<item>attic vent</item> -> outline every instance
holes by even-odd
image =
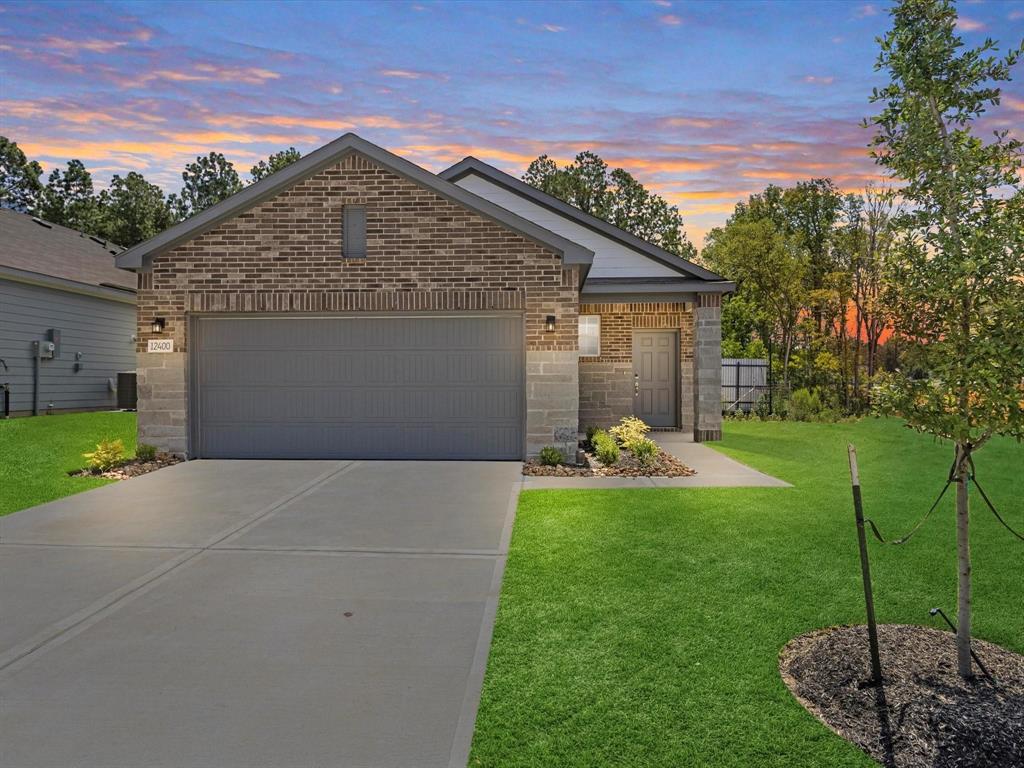
[[[32,217],[32,221],[48,229],[52,229],[53,225],[37,217]]]
[[[367,244],[366,207],[361,205],[345,205],[343,209],[343,258],[365,258],[367,254]]]

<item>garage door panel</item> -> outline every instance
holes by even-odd
[[[490,316],[314,318],[198,318],[195,333],[197,448],[200,455],[210,457],[354,458],[517,459],[523,454],[523,340],[521,316]]]

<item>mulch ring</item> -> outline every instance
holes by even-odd
[[[842,737],[852,742],[884,765],[902,768],[967,768],[1024,766],[1024,657],[988,642],[973,640],[972,647],[994,679],[990,681],[975,667],[975,681],[963,681],[957,672],[954,634],[922,626],[886,625],[878,626],[880,654],[884,684],[881,688],[862,685],[870,676],[869,646],[866,625],[825,629],[794,638],[780,654],[780,669],[784,682],[802,705]]]
[[[86,469],[68,473],[76,477],[102,477],[117,480],[122,480],[152,472],[162,468],[176,464],[183,460],[179,457],[166,453],[158,453],[154,459],[146,461],[133,459],[103,472]]]
[[[535,459],[523,463],[523,474],[531,476],[582,477],[614,476],[625,477],[682,477],[694,475],[695,471],[684,464],[675,457],[659,448],[653,462],[644,467],[627,449],[621,449],[619,461],[615,465],[607,466],[601,464],[592,453],[584,451],[585,465],[567,465],[547,466],[539,464]]]

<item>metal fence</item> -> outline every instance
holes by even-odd
[[[766,359],[754,359],[722,358],[722,373],[721,396],[723,412],[734,412],[741,411],[749,413],[754,409],[761,398],[765,398],[769,412],[773,412],[773,401],[770,361]]]

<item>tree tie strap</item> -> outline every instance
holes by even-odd
[[[871,519],[864,519],[869,525],[875,538],[882,544],[897,546],[905,543],[911,539],[915,534],[924,524],[938,506],[949,487],[955,481],[956,471],[958,461],[955,459],[949,471],[947,481],[931,506],[921,519],[903,536],[894,540],[886,540],[881,534],[878,528]]]
[[[970,478],[979,492],[988,507],[1000,523],[1013,535],[1019,540],[1024,541],[1024,536],[1009,525],[1002,517],[996,509],[983,489],[977,482],[974,464],[972,458],[968,455],[968,460],[970,468]]]

